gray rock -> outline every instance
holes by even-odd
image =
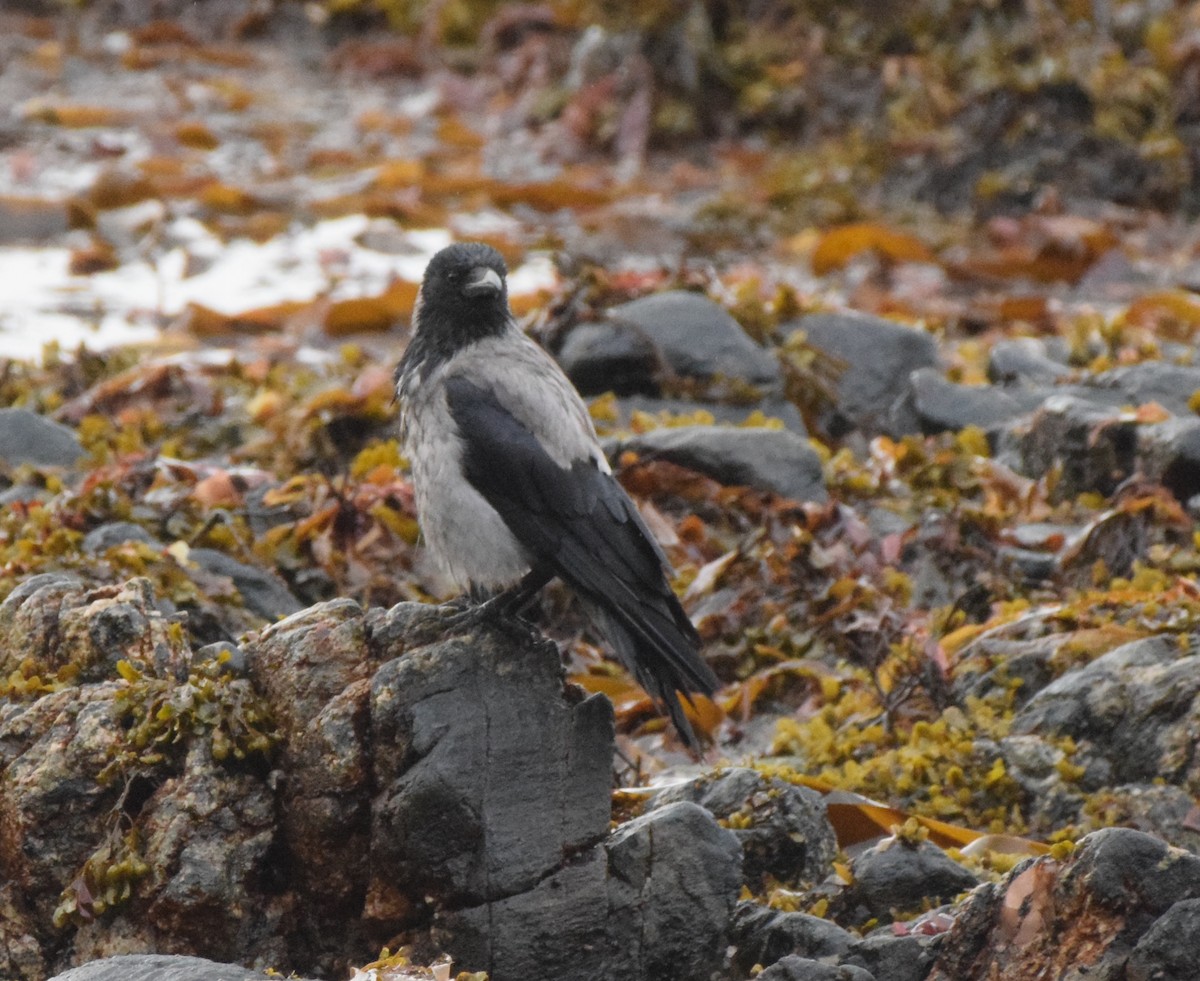
[[[82,549],[92,555],[102,554],[110,548],[132,541],[140,542],[155,547],[161,547],[161,542],[142,526],[129,521],[115,521],[100,525],[88,532],[82,542]]]
[[[1023,337],[998,341],[989,352],[988,377],[992,382],[1002,385],[1032,386],[1039,388],[1070,378],[1073,372],[1070,366],[1052,356],[1045,342],[1039,339]]]
[[[638,393],[652,396],[659,392],[659,358],[654,344],[638,329],[630,325],[612,322],[579,324],[569,332],[556,358],[572,382],[583,395],[598,395],[610,391],[622,396]]]
[[[669,291],[640,298],[608,310],[608,316],[614,323],[634,327],[652,344],[664,364],[677,375],[704,379],[721,376],[763,386],[778,387],[781,379],[781,368],[775,357],[752,340],[725,309],[701,294],[685,291]]]
[[[31,914],[18,883],[10,880],[0,886],[0,976],[15,981],[40,981],[48,976],[46,961],[41,948],[39,934],[44,934],[47,925]]]
[[[379,791],[372,805],[373,874],[387,877],[390,886],[410,895],[431,896],[444,905],[473,906],[528,891],[562,864],[564,857],[596,844],[608,832],[612,709],[606,698],[595,696],[570,707],[562,701],[562,670],[556,645],[542,641],[513,660],[510,645],[486,634],[421,647],[383,665],[371,681],[372,743],[393,749],[375,760],[375,777]],[[481,663],[494,669],[481,674]]]
[[[2,408],[0,412],[0,459],[10,466],[28,463],[36,466],[71,467],[85,454],[74,430],[25,408]]]
[[[805,439],[785,429],[737,428],[710,426],[683,426],[657,429],[624,441],[615,451],[631,450],[643,456],[663,459],[702,473],[725,484],[748,485],[799,501],[827,501],[821,458]]]
[[[894,911],[910,911],[918,909],[928,901],[945,902],[979,884],[974,874],[954,861],[940,848],[928,841],[913,843],[901,838],[891,838],[857,856],[852,864],[854,881],[839,900],[848,909],[862,908],[874,917],[890,917]]]
[[[816,882],[828,876],[837,852],[836,835],[828,819],[824,798],[814,791],[763,775],[750,768],[736,767],[661,791],[647,803],[650,809],[681,800],[696,802],[722,821],[737,817],[733,833],[742,847],[744,875],[752,889],[760,889],[767,875],[783,883]]]
[[[806,913],[774,910],[747,899],[739,903],[734,912],[730,940],[736,947],[734,963],[746,975],[756,965],[768,966],[789,955],[797,955],[814,959],[838,958],[850,951],[858,939],[834,923]]]
[[[76,967],[54,976],[50,981],[269,981],[270,976],[234,964],[223,964],[201,958],[179,955],[147,954],[133,954],[105,958]]]
[[[1100,562],[1112,576],[1131,576],[1137,562],[1144,558],[1156,535],[1153,518],[1145,511],[1113,510],[1097,518],[1066,546],[1058,558],[1058,566],[1065,582],[1072,582],[1085,589],[1092,585],[1095,567]]]
[[[1200,721],[1200,654],[1182,652],[1170,638],[1154,637],[1128,643],[1061,677],[1037,693],[1014,717],[1012,730],[1013,735],[1070,735],[1080,746],[1073,762],[1089,769],[1091,775],[1084,778],[1085,789],[1095,789],[1099,782],[1114,783],[1149,782],[1159,777],[1176,784],[1195,768],[1194,733]]]
[[[1085,891],[1090,898],[1106,909],[1129,911],[1140,919],[1145,926],[1180,901],[1200,899],[1200,857],[1170,846],[1155,836],[1124,828],[1109,828],[1092,833],[1082,840],[1074,862],[1063,877],[1063,887],[1069,891]]]
[[[78,604],[86,590],[79,579],[63,573],[42,573],[26,579],[17,585],[0,604],[0,674],[6,675],[17,668],[26,657],[33,657],[48,664],[55,660],[57,653],[53,648],[58,643],[60,614],[64,608]]]
[[[14,844],[5,850],[4,878],[20,886],[20,894],[40,942],[44,943],[60,895],[95,848],[120,792],[119,786],[101,786],[94,776],[109,762],[120,744],[121,727],[112,707],[117,685],[110,683],[65,688],[30,703],[10,704],[0,718],[0,745],[3,749],[3,779],[0,783],[0,813],[3,817],[5,840]]]
[[[1136,298],[1164,285],[1160,270],[1156,269],[1151,273],[1148,269],[1135,265],[1121,248],[1114,247],[1103,253],[1087,270],[1073,288],[1072,295],[1078,301],[1096,304],[1130,303]]]
[[[68,663],[76,667],[80,680],[98,680],[112,676],[119,659],[150,666],[166,675],[186,671],[187,659],[184,642],[174,637],[170,620],[157,610],[150,581],[139,578],[120,585],[103,586],[87,591],[72,577],[51,573],[32,577],[13,591],[0,606],[0,669],[7,673],[32,658],[39,674],[52,676]]]
[[[944,934],[929,936],[894,936],[882,931],[877,931],[855,943],[849,952],[841,958],[841,963],[860,967],[869,971],[877,981],[924,981],[934,962],[937,950],[944,940]]]
[[[1061,645],[1061,638],[1055,635],[1015,640],[1008,640],[1001,636],[984,637],[970,647],[970,656],[955,673],[954,688],[956,697],[961,698],[970,695],[986,698],[1005,692],[1014,680],[1020,683],[1016,690],[1016,705],[1022,705],[1054,679],[1051,661]]]
[[[1039,479],[1053,467],[1061,468],[1061,476],[1055,488],[1058,501],[1086,491],[1108,494],[1135,469],[1136,424],[1113,409],[1107,409],[1071,395],[1055,395],[1045,401],[1041,409],[1017,431],[1017,469],[1028,476]]]
[[[309,900],[305,915],[316,925],[340,916],[344,905],[361,897],[368,874],[370,851],[370,809],[369,698],[371,673],[379,665],[369,620],[355,602],[342,598],[310,608],[266,628],[256,642],[243,646],[249,676],[270,706],[280,733],[279,768],[288,776],[279,793],[282,843],[291,857],[292,881]],[[399,650],[404,640],[400,634],[384,650]]]
[[[218,550],[205,548],[192,548],[188,554],[188,558],[209,573],[229,578],[237,589],[246,607],[269,622],[302,610],[304,606],[275,575],[257,567],[241,562]]]
[[[140,815],[141,846],[155,859],[147,888],[153,889],[154,900],[143,913],[119,909],[111,922],[84,926],[76,937],[76,946],[86,946],[95,934],[122,933],[122,920],[131,915],[177,946],[221,960],[236,960],[251,951],[271,962],[282,963],[289,954],[277,928],[284,909],[278,896],[265,895],[260,884],[269,873],[275,845],[275,799],[262,773],[231,773],[213,759],[206,746],[187,753],[180,775],[167,778],[147,801]]]
[[[804,316],[781,327],[785,337],[803,329],[809,344],[842,363],[845,367],[837,383],[837,406],[824,421],[827,432],[836,437],[856,428],[869,435],[884,431],[900,434],[917,431],[916,419],[905,419],[892,412],[893,405],[906,394],[911,372],[937,365],[937,349],[933,338],[922,331],[880,318],[855,314],[819,313]]]
[[[876,981],[874,975],[861,967],[853,966],[832,965],[794,955],[790,955],[781,959],[757,976],[760,981]]]
[[[708,978],[724,957],[728,925],[741,883],[741,850],[735,836],[718,825],[709,812],[686,801],[657,809],[618,828],[605,845],[615,902],[610,901],[609,910],[615,909],[618,918],[642,919],[641,929],[627,936],[638,947],[635,958],[641,969],[638,978]],[[577,975],[582,981],[589,975]]]
[[[657,810],[618,828],[602,848],[589,850],[537,884],[532,890],[487,904],[439,915],[433,939],[469,968],[486,970],[497,980],[593,981],[599,978],[627,981],[707,981],[723,960],[729,919],[740,882],[740,852],[736,842],[705,810],[684,801]]]
[[[909,379],[909,402],[919,421],[923,432],[930,434],[946,431],[958,431],[970,425],[988,429],[1019,416],[1032,408],[1027,399],[1019,399],[999,388],[988,386],[968,386],[949,382],[937,369],[925,368],[913,372]]]
[[[0,507],[7,507],[13,504],[21,504],[35,502],[48,502],[54,496],[44,488],[31,484],[18,483],[0,493]]]
[[[1181,501],[1186,502],[1200,492],[1200,418],[1171,418],[1158,424],[1139,427],[1137,434],[1137,452],[1141,471],[1148,479],[1159,481]]]
[[[485,630],[446,640],[443,609],[410,603],[367,614],[345,599],[297,613],[243,642],[244,671],[221,672],[212,688],[178,680],[177,671],[212,663],[217,647],[192,653],[181,630],[168,630],[145,580],[85,592],[69,577],[43,576],[0,603],[0,642],[27,651],[30,626],[47,659],[79,657],[107,665],[121,653],[141,672],[136,680],[87,680],[34,698],[0,701],[0,818],[6,843],[0,887],[0,965],[8,978],[37,981],[75,961],[98,961],[93,972],[146,967],[100,960],[120,950],[172,948],[223,961],[260,962],[323,971],[348,961],[361,963],[401,930],[432,955],[446,949],[464,968],[527,981],[708,979],[725,958],[729,918],[741,883],[741,846],[703,807],[679,801],[611,831],[612,707],[602,695],[583,698],[566,685],[556,645]],[[107,862],[112,830],[133,826],[144,869],[130,880],[131,891],[102,908],[83,877],[86,861]],[[127,721],[162,722],[161,739],[127,746]],[[98,773],[123,760],[122,750],[148,750],[130,766],[129,779],[99,780]],[[65,896],[71,918],[61,930],[50,925]],[[126,636],[113,626],[136,622],[143,628]],[[162,976],[191,962],[168,961]]]
[[[980,886],[956,912],[954,924],[942,943],[928,981],[981,981],[994,977],[1031,978],[1040,977],[1125,979],[1133,950],[1146,938],[1142,964],[1169,966],[1175,956],[1184,956],[1195,941],[1178,930],[1194,915],[1191,906],[1181,906],[1152,937],[1155,922],[1179,904],[1200,899],[1200,858],[1170,846],[1158,838],[1130,829],[1108,828],[1086,836],[1063,868],[1050,858],[1022,861],[1001,884]]]
[[[1009,736],[1000,740],[998,746],[1009,776],[1033,799],[1046,796],[1061,785],[1061,777],[1058,768],[1066,759],[1066,755],[1060,747],[1048,743],[1039,736],[1030,734]]]
[[[223,671],[232,676],[238,676],[247,674],[247,663],[245,655],[241,648],[229,641],[219,641],[204,646],[195,651],[193,657],[193,664],[199,664],[209,661],[219,661],[224,655]]]
[[[1200,856],[1200,831],[1195,826],[1196,799],[1183,787],[1166,784],[1140,783],[1111,787],[1104,790],[1104,820],[1106,824],[1130,827],[1153,835]]]
[[[1200,961],[1200,899],[1194,898],[1177,902],[1158,918],[1138,942],[1127,961],[1125,977],[1128,981],[1194,981]]]
[[[1115,391],[1123,397],[1124,402],[1135,406],[1156,402],[1175,415],[1186,417],[1193,415],[1188,402],[1200,388],[1200,367],[1172,364],[1161,361],[1147,361],[1136,364],[1118,367],[1086,379],[1086,384],[1097,389]]]

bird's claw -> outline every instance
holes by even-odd
[[[531,643],[542,639],[542,634],[535,625],[511,613],[506,595],[502,594],[485,602],[473,605],[467,597],[460,597],[439,606],[443,626],[450,632],[467,632],[483,625],[497,629],[516,642]]]

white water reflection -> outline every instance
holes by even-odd
[[[65,351],[83,344],[94,349],[155,340],[161,329],[193,302],[227,315],[290,301],[309,301],[321,296],[344,299],[381,293],[395,277],[418,282],[430,257],[453,239],[447,230],[391,231],[387,253],[360,244],[372,223],[366,216],[354,215],[296,228],[262,243],[249,240],[221,241],[197,220],[183,216],[166,223],[159,240],[168,246],[156,258],[125,262],[114,270],[83,276],[71,275],[69,248],[0,247],[0,357],[37,359],[46,343],[56,340]],[[556,274],[548,258],[535,257],[512,272],[509,290],[515,295],[551,288]]]

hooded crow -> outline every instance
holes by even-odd
[[[586,406],[554,360],[519,328],[508,306],[506,268],[500,253],[484,243],[460,243],[441,250],[428,264],[413,312],[413,336],[396,372],[403,450],[410,462],[419,519],[427,546],[457,586],[476,600],[492,597],[474,612],[493,614],[519,613],[555,575],[571,586],[626,668],[669,715],[685,745],[696,748],[696,738],[681,706],[679,692],[713,694],[719,682],[699,652],[700,638],[667,581],[668,562],[626,492],[615,479],[600,446]]]

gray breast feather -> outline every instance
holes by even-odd
[[[415,370],[401,379],[401,434],[404,451],[411,464],[419,518],[428,548],[458,587],[465,590],[474,585],[492,590],[514,585],[530,568],[531,558],[498,513],[464,476],[463,439],[446,401],[446,381],[458,377],[491,390],[504,409],[535,437],[554,462],[568,471],[576,461],[590,460],[604,473],[612,472],[597,440],[587,408],[552,358],[514,325],[502,335],[481,340],[462,349],[421,379]],[[472,433],[472,439],[488,438],[488,434]]]
[[[476,585],[492,591],[516,584],[530,568],[529,557],[495,510],[465,479],[462,463],[463,443],[447,405],[444,390],[432,376],[423,383],[407,385],[402,408],[402,446],[411,466],[418,516],[428,550],[461,592]]]

